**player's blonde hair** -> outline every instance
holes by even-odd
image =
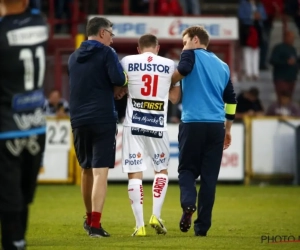
[[[203,26],[191,26],[183,31],[182,37],[185,37],[183,36],[188,35],[191,39],[196,36],[197,36],[200,41],[201,44],[205,45],[205,47],[207,47],[209,43],[210,38],[208,33]]]

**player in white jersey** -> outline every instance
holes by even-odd
[[[171,87],[171,80],[175,67],[174,61],[157,55],[159,50],[158,39],[153,35],[147,34],[140,37],[138,44],[138,52],[141,54],[128,56],[122,59],[121,63],[128,76],[128,97],[126,115],[123,125],[123,141],[122,158],[123,172],[128,173],[129,182],[128,185],[128,192],[136,222],[136,228],[132,236],[146,236],[143,214],[143,186],[142,184],[143,172],[150,165],[154,168],[155,174],[152,191],[153,195],[153,210],[149,224],[156,230],[157,234],[166,234],[167,231],[160,217],[161,213],[161,209],[164,201],[168,185],[168,174],[167,170],[169,161],[169,140],[167,130],[167,116],[169,92],[171,102],[173,93],[180,90],[179,83],[177,87]]]

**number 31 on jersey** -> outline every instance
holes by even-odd
[[[152,75],[146,74],[142,76],[142,81],[144,82],[144,86],[145,87],[141,88],[141,94],[144,96],[149,96],[156,97],[157,95],[158,79],[158,75]]]

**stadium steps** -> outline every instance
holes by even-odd
[[[224,1],[216,0],[200,0],[200,4],[201,14],[206,15],[217,15],[228,16],[232,15],[236,16],[238,8],[238,4],[236,0],[222,0]]]
[[[104,13],[109,13],[111,15],[123,15],[123,0],[114,0],[112,1],[104,1]]]
[[[260,71],[260,77],[258,81],[248,81],[241,79],[234,81],[234,85],[236,93],[239,93],[244,90],[248,89],[253,86],[258,88],[260,91],[260,98],[265,109],[267,109],[270,104],[276,100],[276,96],[273,84],[272,75],[272,68],[269,64],[269,69],[265,71]],[[273,31],[271,35],[270,44],[270,49],[268,58],[269,58],[271,50],[274,46],[282,41],[283,34],[282,33],[282,22],[278,21],[274,23],[274,27]],[[298,35],[297,30],[293,22],[288,22],[288,28],[296,34],[295,46],[296,46],[299,56],[300,48],[300,39]],[[298,74],[298,80],[296,84],[295,92],[293,98],[296,102],[300,104],[300,74]]]

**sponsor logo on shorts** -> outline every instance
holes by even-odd
[[[142,158],[142,154],[139,152],[136,154],[129,154],[127,159],[125,159],[125,165],[130,165],[128,166],[137,165],[141,165],[143,160],[144,159],[140,159]]]
[[[162,101],[153,101],[137,99],[132,99],[132,104],[134,108],[149,110],[164,111],[164,102]]]
[[[149,130],[141,128],[132,127],[131,130],[131,134],[134,135],[140,135],[148,137],[159,138],[163,138],[163,131],[157,131]]]
[[[152,158],[153,162],[155,165],[159,165],[165,163],[166,161],[165,153],[163,152],[160,154],[154,154],[154,157]]]
[[[144,125],[148,126],[159,127],[164,127],[164,115],[152,114],[145,113],[137,111],[133,111],[132,122],[132,123]]]

